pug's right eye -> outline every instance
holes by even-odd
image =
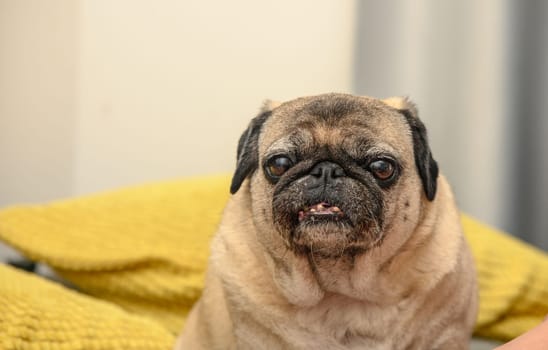
[[[276,181],[292,167],[293,163],[291,159],[285,156],[278,155],[271,158],[266,161],[265,166],[265,170],[266,174],[271,181]]]

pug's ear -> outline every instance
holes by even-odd
[[[404,97],[399,96],[395,97],[392,97],[381,100],[386,104],[398,110],[408,110],[417,120],[418,118],[418,110],[415,104],[407,97]]]
[[[406,119],[411,129],[414,149],[415,162],[427,198],[431,201],[435,198],[437,187],[437,180],[439,173],[437,162],[433,158],[431,150],[428,143],[426,128],[420,120],[418,116],[418,110],[415,104],[405,97],[393,97],[383,100],[383,102],[399,111]]]
[[[272,110],[281,104],[281,103],[268,100],[264,102],[259,114],[259,115],[252,119],[249,125],[240,137],[237,150],[237,163],[235,172],[232,179],[230,190],[231,194],[235,194],[241,186],[244,180],[258,168],[259,155],[258,144],[260,132],[265,121],[270,117]]]
[[[282,104],[282,102],[270,100],[268,99],[264,101],[262,107],[261,105],[260,113],[265,113],[263,112],[271,111],[278,107]]]

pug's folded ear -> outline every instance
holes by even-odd
[[[418,118],[418,111],[417,107],[414,102],[413,102],[407,97],[403,96],[399,96],[395,97],[392,97],[381,100],[386,104],[398,110],[408,110],[417,120]]]
[[[270,100],[268,99],[264,101],[262,107],[261,105],[260,113],[271,111],[278,107],[282,104],[282,102]]]
[[[272,110],[279,106],[281,103],[276,101],[266,100],[261,108],[259,115],[252,119],[249,125],[240,137],[237,150],[237,163],[235,172],[232,179],[230,190],[231,194],[235,194],[241,186],[244,180],[254,172],[258,167],[259,156],[258,151],[258,140],[264,122],[270,117]]]
[[[381,101],[398,110],[406,119],[411,129],[412,134],[415,160],[416,166],[423,185],[424,190],[427,198],[431,201],[435,198],[437,187],[437,180],[439,173],[437,162],[433,158],[431,150],[428,143],[427,132],[425,127],[418,117],[418,110],[415,104],[406,97],[390,97]]]

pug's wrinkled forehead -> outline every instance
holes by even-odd
[[[301,98],[278,105],[270,103],[270,107],[275,106],[264,126],[261,135],[259,145],[259,154],[263,155],[279,149],[297,148],[301,149],[326,146],[335,147],[347,147],[349,152],[356,153],[364,150],[358,147],[377,147],[402,155],[408,151],[412,143],[410,130],[404,117],[398,110],[377,99],[347,95],[329,94],[317,96]]]

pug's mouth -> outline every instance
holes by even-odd
[[[305,206],[298,212],[298,216],[299,222],[309,222],[316,223],[314,222],[333,221],[338,221],[342,220],[346,218],[345,212],[338,207],[329,203],[324,201],[310,206]]]
[[[366,238],[365,231],[352,220],[352,212],[346,212],[345,208],[337,204],[325,201],[321,201],[311,205],[304,205],[295,216],[294,226],[288,231],[284,231],[289,234],[288,240],[291,249],[300,254],[305,254],[312,253],[316,256],[320,256],[328,258],[335,257],[340,258],[342,254],[357,254],[363,250]]]

